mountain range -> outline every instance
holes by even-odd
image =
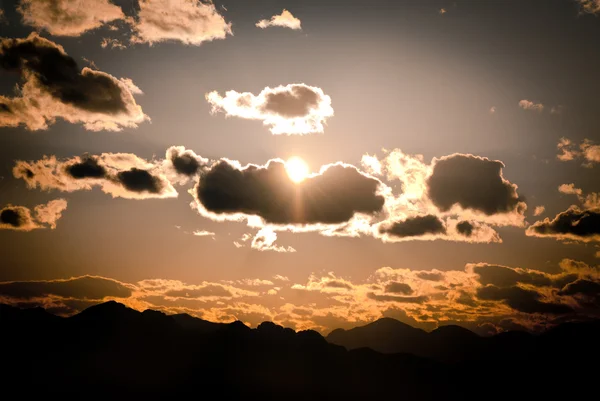
[[[48,398],[87,400],[177,400],[181,399],[272,400],[394,400],[537,399],[597,399],[596,381],[600,354],[600,321],[561,324],[539,335],[514,331],[483,338],[459,326],[444,326],[429,333],[387,317],[370,324],[348,330],[336,329],[325,338],[315,331],[295,331],[266,321],[253,330],[240,322],[214,323],[183,314],[169,315],[151,310],[140,312],[112,301],[91,307],[69,318],[58,317],[40,308],[22,309],[0,304],[0,399],[13,400]]]

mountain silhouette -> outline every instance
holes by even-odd
[[[509,332],[485,338],[458,326],[441,327],[429,333],[389,318],[349,330],[335,330],[326,338],[311,330],[297,332],[266,321],[253,330],[241,322],[213,323],[184,314],[170,315],[150,310],[139,312],[113,301],[90,307],[79,314],[66,318],[54,316],[43,309],[22,309],[0,304],[0,343],[2,347],[0,370],[0,398],[25,400],[56,397],[61,400],[178,400],[182,399],[271,400],[427,400],[533,399],[595,399],[594,381],[598,371],[595,366],[600,356],[600,322],[566,323],[537,336],[522,332]]]

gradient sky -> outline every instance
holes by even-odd
[[[455,322],[485,334],[517,326],[534,330],[554,322],[600,316],[600,216],[599,211],[600,107],[600,2],[593,0],[469,1],[419,0],[328,1],[320,0],[191,2],[168,0],[124,1],[86,1],[95,18],[122,11],[122,17],[90,22],[76,0],[59,0],[60,13],[40,1],[36,10],[28,1],[0,1],[3,16],[0,25],[0,101],[8,110],[0,110],[0,209],[29,208],[33,221],[0,224],[0,301],[25,306],[42,305],[69,315],[88,305],[112,298],[137,308],[189,313],[211,320],[241,320],[253,325],[267,319],[297,328],[315,328],[324,332],[390,316],[427,328]],[[384,208],[367,212],[366,227],[336,220],[337,235],[324,235],[325,228],[298,220],[285,227],[272,222],[222,221],[202,211],[193,186],[214,171],[219,159],[239,161],[240,165],[226,164],[237,172],[249,163],[264,166],[270,159],[300,157],[319,180],[321,166],[343,161],[355,180],[376,183],[385,194]],[[102,115],[96,115],[96,130],[60,117],[41,130],[13,118],[19,91],[28,78],[51,101],[60,103],[61,83],[40,84],[47,72],[34,69],[36,57],[14,49],[21,64],[15,68],[7,54],[18,46],[11,39],[39,41],[61,47],[77,64],[77,75],[85,66],[110,75],[149,118],[111,132]],[[148,191],[127,191],[122,180],[111,183],[119,189],[106,194],[96,183],[89,189],[34,187],[16,173],[19,167],[52,156],[69,165],[78,156],[128,153],[145,160],[179,196],[145,200]],[[313,109],[323,123],[323,132],[274,134],[260,119],[241,118],[206,99],[215,90],[222,100],[226,91],[266,93],[282,85],[282,103],[264,106],[284,122],[291,118],[285,102],[294,100],[293,84],[299,84],[323,103],[330,99],[333,114]],[[327,206],[316,214],[321,218],[341,203],[369,203],[376,194],[343,189],[353,183],[332,173],[330,184],[316,186]],[[208,161],[189,177],[175,174],[164,153],[172,146],[182,146]],[[291,182],[245,190],[215,174],[216,204],[235,192],[272,199]],[[194,30],[153,22],[164,30],[144,31],[144,14],[155,10],[181,11],[176,21],[188,19]],[[400,157],[422,172],[420,199],[402,199],[415,173],[392,165]],[[280,15],[285,8],[301,21],[301,27],[256,27],[258,21]],[[386,167],[381,175],[362,162],[364,154],[373,156]],[[69,13],[83,19],[78,31],[65,33]],[[457,235],[455,225],[464,220],[475,229],[473,235]],[[267,236],[277,233],[276,241],[260,248],[260,229]],[[59,212],[47,202],[64,198],[67,208]],[[435,169],[433,159],[449,156],[449,165]],[[104,38],[117,39],[123,48],[102,45]],[[89,95],[82,81],[75,80],[76,91]],[[439,176],[435,201],[432,170]],[[76,100],[69,103],[77,116],[81,111]],[[122,83],[128,78],[143,94]],[[424,228],[424,215],[436,222]],[[208,41],[213,30],[224,35]],[[50,205],[37,215],[34,207]],[[115,162],[116,170],[132,168]],[[212,235],[192,235],[202,230]]]

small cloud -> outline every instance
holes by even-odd
[[[285,282],[289,281],[289,278],[286,276],[278,275],[277,275],[273,276],[274,281],[275,280],[282,281],[287,281]]]
[[[534,210],[534,216],[539,216],[545,212],[545,207],[543,206],[536,206]]]
[[[447,11],[445,8],[441,8],[439,11],[440,16],[441,15],[443,15],[448,12]]]
[[[103,38],[101,44],[101,48],[106,48],[122,50],[127,48],[127,46],[120,41],[120,40],[112,38]]]
[[[197,230],[192,232],[194,236],[205,237],[209,236],[214,238],[215,234],[216,233],[204,230]]]
[[[529,110],[541,112],[544,110],[544,105],[540,103],[535,103],[531,101],[527,100],[522,100],[519,102],[519,106],[525,110]]]
[[[334,112],[331,106],[331,98],[325,94],[321,88],[309,86],[304,84],[291,84],[284,86],[279,86],[274,88],[266,87],[257,95],[247,92],[242,93],[232,90],[226,92],[224,98],[216,91],[205,94],[206,99],[211,106],[211,113],[223,112],[227,115],[246,119],[262,120],[265,126],[269,126],[272,134],[277,135],[285,134],[290,135],[300,135],[324,132],[324,124],[328,118],[333,116]]]
[[[566,194],[578,195],[578,196],[582,195],[582,190],[579,188],[575,188],[575,184],[571,183],[569,184],[563,184],[558,187],[558,191],[561,193]]]
[[[490,115],[491,114],[495,114],[497,110],[497,107],[496,106],[492,106],[489,110]]]
[[[280,15],[275,15],[270,18],[270,20],[265,19],[258,21],[255,25],[261,29],[265,29],[269,27],[283,27],[288,28],[294,30],[301,30],[301,21],[297,18],[292,15],[292,13],[285,9],[284,9]]]
[[[585,167],[592,168],[595,164],[600,163],[600,145],[595,144],[591,139],[584,139],[579,146],[578,146],[568,139],[563,137],[559,141],[556,148],[561,152],[557,155],[557,159],[561,161],[570,161],[579,158],[584,160],[583,166]]]
[[[62,213],[67,207],[67,201],[63,199],[57,199],[44,204],[39,205],[34,208],[33,213],[28,207],[8,205],[0,210],[0,229],[7,229],[19,231],[30,231],[36,229],[49,228],[54,230],[57,226],[57,221],[62,217]]]
[[[583,13],[596,14],[600,14],[600,0],[575,0],[580,4],[580,8]]]

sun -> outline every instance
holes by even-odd
[[[298,183],[306,179],[309,174],[309,169],[307,165],[301,158],[297,157],[293,157],[288,159],[285,165],[286,170],[289,177],[293,182]]]

